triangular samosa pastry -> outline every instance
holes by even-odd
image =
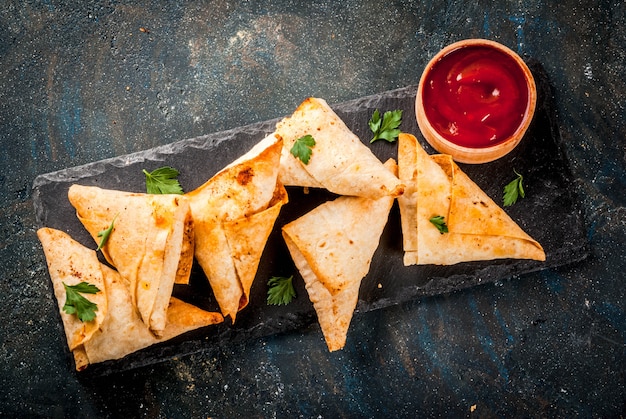
[[[138,350],[169,339],[192,330],[222,322],[223,318],[220,313],[208,312],[173,297],[169,298],[167,312],[167,323],[160,337],[156,337],[146,326],[137,313],[133,305],[128,283],[118,272],[99,262],[95,251],[85,247],[63,232],[48,228],[42,228],[38,232],[46,257],[56,297],[68,340],[68,345],[74,356],[77,371],[83,370],[90,364],[121,358]],[[102,291],[85,297],[98,304],[97,319],[91,322],[82,323],[76,316],[65,313],[62,308],[65,298],[63,282],[70,284],[85,281],[97,286]],[[78,342],[71,338],[81,325],[86,332]]]
[[[159,337],[151,333],[139,317],[133,307],[127,281],[116,272],[105,265],[100,265],[106,282],[110,311],[101,328],[87,341],[83,345],[82,354],[77,351],[75,358],[77,370],[84,369],[87,365],[121,358],[136,351],[170,339],[193,330],[223,322],[223,316],[219,313],[206,311],[174,297],[170,297],[167,312],[167,319],[166,326]]]
[[[505,258],[545,260],[545,254],[541,245],[520,228],[509,216],[464,173],[448,155],[428,155],[413,135],[401,133],[399,137],[399,176],[407,186],[406,194],[398,198],[403,235],[404,265],[425,264],[449,265],[461,262],[500,259]],[[448,228],[448,232],[442,234],[429,219],[442,216]]]
[[[324,188],[336,194],[374,198],[385,196],[397,196],[403,193],[404,186],[397,177],[384,168],[383,164],[371,151],[346,125],[323,99],[310,97],[303,101],[291,116],[283,119],[277,124],[275,133],[283,139],[283,146],[281,161],[280,181],[287,186],[296,186]],[[315,144],[312,148],[312,154],[307,164],[292,155],[290,151],[296,140],[309,134],[315,139]]]
[[[72,351],[89,340],[102,324],[107,313],[106,285],[100,267],[100,263],[95,251],[87,248],[72,239],[64,232],[49,228],[41,228],[36,232],[42,245],[46,259],[54,291],[65,332],[69,349]],[[101,291],[94,294],[82,294],[86,299],[97,305],[95,320],[86,322],[80,321],[76,315],[66,313],[63,308],[66,302],[66,293],[64,285],[73,286],[82,282],[86,282],[97,287]]]
[[[320,326],[330,351],[338,350],[344,347],[350,322],[357,303],[361,281],[368,273],[373,256],[379,244],[380,237],[387,222],[394,198],[388,195],[377,199],[346,196],[341,196],[317,207],[301,217],[289,223],[282,228],[283,236],[293,260],[304,280],[309,297],[315,308]],[[391,159],[385,166],[395,171],[395,162]]]
[[[129,281],[132,299],[142,319],[158,337],[165,327],[167,309],[175,280],[189,275],[193,261],[193,254],[188,250],[193,247],[192,239],[193,221],[187,200],[182,195],[158,195],[110,190],[91,186],[73,185],[69,188],[68,198],[77,211],[77,216],[93,238],[97,244],[102,240],[102,232],[114,225],[102,250],[107,261],[113,265],[125,279]]]
[[[278,136],[270,135],[257,144],[248,152],[227,166],[197,189],[186,194],[190,204],[194,221],[195,234],[195,255],[210,283],[223,315],[235,320],[237,312],[248,304],[250,290],[265,245],[282,205],[287,202],[287,194],[284,187],[277,181],[282,141]]]

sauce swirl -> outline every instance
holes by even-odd
[[[463,46],[448,53],[435,63],[426,76],[422,96],[425,114],[433,127],[440,135],[457,145],[474,148],[482,148],[494,146],[508,139],[520,126],[527,108],[529,94],[524,74],[515,61],[503,52],[484,46]]]

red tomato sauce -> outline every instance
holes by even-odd
[[[431,124],[440,135],[457,145],[474,148],[482,148],[496,145],[509,138],[521,124],[527,107],[528,97],[528,89],[523,72],[512,58],[502,52],[486,46],[467,46],[452,51],[436,62],[427,75],[423,90],[422,97],[426,116]]]

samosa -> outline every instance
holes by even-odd
[[[209,312],[173,297],[169,298],[166,313],[167,321],[160,337],[155,336],[144,323],[135,309],[132,299],[129,282],[116,271],[99,262],[95,251],[84,246],[62,231],[43,227],[37,233],[43,247],[67,339],[68,346],[74,356],[76,370],[83,370],[90,364],[121,358],[138,350],[169,339],[192,330],[222,322],[223,318],[220,313]],[[81,282],[86,282],[97,287],[99,291],[94,294],[82,295],[96,305],[96,319],[83,323],[76,314],[68,314],[63,308],[66,298],[63,284],[74,285]]]
[[[501,208],[464,173],[449,155],[428,155],[413,135],[402,133],[399,137],[399,176],[407,186],[406,193],[398,199],[401,216],[404,254],[404,265],[427,264],[449,265],[461,262],[508,258],[545,260],[545,253],[541,245],[531,237]],[[445,224],[447,231],[442,231],[431,221],[438,218],[441,225]]]
[[[280,181],[287,186],[296,186],[324,188],[335,194],[364,197],[375,199],[384,196],[397,196],[402,194],[404,186],[397,177],[386,169],[383,164],[372,152],[346,125],[327,103],[324,99],[309,97],[300,104],[293,114],[277,123],[275,134],[283,138],[283,147],[281,155],[281,168],[279,176]],[[311,155],[306,163],[292,154],[291,149],[298,140],[310,134],[316,144],[310,146]]]
[[[245,154],[227,166],[198,188],[185,195],[190,204],[194,222],[195,248],[195,255],[209,281],[223,316],[230,316],[234,323],[238,312],[248,305],[251,287],[267,240],[282,206],[288,200],[286,190],[278,180],[280,153],[282,146],[282,138],[270,134]]]
[[[368,273],[374,253],[379,245],[380,238],[387,222],[394,198],[388,195],[375,199],[350,196],[340,196],[334,200],[326,202],[297,219],[283,226],[282,233],[293,260],[304,280],[309,297],[315,308],[320,326],[330,351],[338,350],[344,347],[350,323],[357,303],[361,281]],[[385,164],[385,169],[394,174],[396,167],[392,159]]]
[[[189,204],[182,195],[158,195],[110,190],[92,186],[72,185],[69,190],[68,196],[71,203],[75,208],[79,219],[98,245],[103,242],[103,235],[107,236],[101,251],[105,257],[129,283],[132,300],[142,319],[157,336],[161,335],[166,323],[166,313],[174,283],[179,279],[189,277],[194,254],[189,251],[193,246],[192,219]]]

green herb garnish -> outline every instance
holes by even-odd
[[[429,221],[439,230],[440,234],[448,233],[448,228],[443,216],[434,216],[429,219]]]
[[[268,282],[269,290],[268,288],[267,304],[272,305],[284,305],[289,304],[296,295],[295,290],[292,283],[293,275],[289,277],[271,277]]]
[[[62,310],[69,314],[76,314],[79,319],[84,322],[92,321],[96,315],[95,313],[98,309],[97,305],[84,297],[80,294],[95,294],[101,291],[97,286],[84,282],[82,282],[76,285],[68,285],[63,282],[66,293],[66,300]]]
[[[517,176],[516,178],[504,187],[503,194],[503,206],[510,206],[517,202],[518,197],[525,198],[525,192],[523,186],[523,176],[514,169],[514,171]]]
[[[398,129],[402,121],[402,110],[388,111],[384,113],[382,120],[381,119],[379,110],[376,109],[368,123],[371,130],[375,136],[371,139],[370,143],[380,139],[384,139],[389,142],[395,142],[400,133],[400,129]]]
[[[290,151],[293,156],[301,160],[304,164],[308,164],[312,153],[312,148],[316,143],[314,138],[310,135],[305,135],[305,136],[298,138],[295,142]]]
[[[116,215],[113,219],[109,227],[97,233],[97,237],[101,237],[101,239],[96,251],[101,250],[105,245],[108,240],[110,235],[112,232],[114,228],[114,224],[116,219],[119,214],[116,214]]]
[[[154,170],[151,173],[144,169],[142,170],[146,177],[146,188],[148,194],[184,194],[183,190],[177,179],[179,171],[171,167],[166,166]]]

